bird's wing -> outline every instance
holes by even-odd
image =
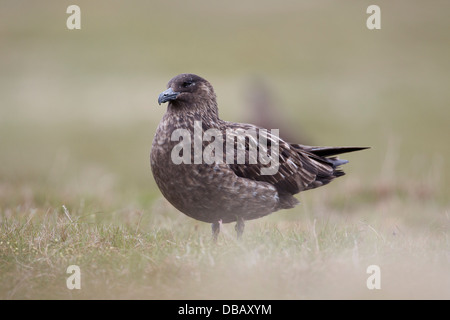
[[[336,177],[345,174],[335,167],[343,163],[333,163],[333,161],[340,161],[333,158],[325,158],[304,149],[299,145],[291,145],[280,139],[270,131],[258,128],[252,125],[227,122],[226,140],[229,147],[225,146],[225,150],[229,153],[230,146],[233,145],[234,157],[234,162],[230,163],[230,154],[226,162],[236,175],[252,180],[263,181],[267,182],[275,186],[279,191],[284,193],[295,194],[301,191],[317,187],[326,184]],[[262,162],[261,154],[269,158],[271,161]],[[245,145],[242,136],[244,131],[246,135]],[[270,174],[263,174],[264,169]],[[245,154],[245,159],[242,158],[242,154]],[[239,152],[241,152],[241,158],[239,158]],[[253,129],[257,134],[253,134]],[[278,150],[276,147],[278,143]]]

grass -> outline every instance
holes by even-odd
[[[450,174],[448,141],[450,116],[448,23],[448,2],[436,2],[433,8],[416,1],[379,2],[382,10],[382,30],[370,32],[365,27],[367,4],[325,2],[310,4],[287,0],[283,5],[260,1],[222,5],[204,1],[194,6],[178,0],[171,3],[140,1],[134,7],[121,3],[78,1],[82,14],[82,30],[74,32],[65,29],[67,4],[47,1],[26,5],[11,0],[0,3],[0,164],[0,299],[289,299],[333,298],[391,299],[450,299],[449,251],[450,203]],[[291,131],[304,131],[316,145],[369,145],[372,149],[344,156],[351,162],[344,167],[347,175],[322,188],[299,194],[300,206],[247,223],[242,241],[235,241],[234,225],[225,225],[217,245],[211,243],[210,226],[180,214],[163,199],[152,178],[149,163],[151,140],[165,107],[157,107],[156,98],[170,78],[180,72],[194,72],[210,80],[216,89],[222,119],[241,122],[248,114],[244,97],[253,77],[263,77],[274,97],[278,112]],[[374,264],[381,267],[381,290],[366,289],[367,267]],[[67,267],[74,264],[81,268],[81,290],[66,289]]]
[[[226,224],[217,246],[211,242],[209,225],[198,223],[177,213],[161,199],[153,207],[151,216],[140,210],[126,210],[115,212],[93,212],[85,208],[49,207],[45,210],[20,206],[2,213],[0,246],[2,299],[51,299],[91,298],[114,299],[244,299],[249,298],[272,299],[339,298],[445,298],[449,296],[448,256],[450,215],[432,201],[419,199],[413,192],[404,194],[405,199],[382,196],[378,199],[354,204],[341,198],[353,195],[335,190],[334,194],[324,192],[304,201],[303,207],[247,223],[247,229],[242,241],[235,240],[234,228]],[[366,288],[366,268],[373,264],[380,265],[382,272],[382,289],[374,292]],[[73,264],[80,266],[82,278],[82,290],[66,289],[67,267]],[[339,182],[346,187],[357,182],[350,178]],[[354,197],[360,197],[360,188],[354,188]]]

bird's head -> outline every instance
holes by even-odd
[[[171,79],[168,83],[167,89],[158,96],[158,104],[169,102],[173,105],[188,105],[193,106],[206,103],[216,105],[216,97],[212,85],[206,80],[194,74],[180,74]]]

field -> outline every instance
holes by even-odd
[[[448,140],[450,133],[450,26],[448,1],[434,1],[432,6],[421,1],[376,1],[381,10],[381,30],[368,30],[366,25],[368,1],[320,2],[293,1],[161,2],[76,1],[81,9],[81,30],[66,29],[67,9],[71,2],[57,1],[23,2],[8,0],[0,2],[0,299],[450,299],[450,150]],[[280,132],[298,134],[298,141],[315,145],[345,145],[368,146],[372,149],[342,156],[351,162],[343,167],[347,174],[327,186],[297,195],[301,204],[294,209],[281,211],[261,219],[247,222],[242,241],[235,240],[234,224],[225,224],[217,244],[212,243],[210,225],[186,217],[165,201],[151,176],[149,154],[153,135],[167,105],[157,106],[157,96],[175,74],[193,72],[209,80],[216,90],[221,118],[232,121],[257,121],[250,105],[255,82],[264,84],[272,99],[272,111],[280,122]],[[78,265],[81,273],[81,289],[67,289],[68,266]],[[368,266],[379,265],[381,289],[367,289]]]

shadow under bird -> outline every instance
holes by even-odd
[[[338,168],[349,161],[337,159],[338,154],[362,150],[368,147],[316,147],[287,143],[271,131],[249,124],[228,122],[219,118],[216,97],[212,85],[206,80],[194,74],[180,74],[170,80],[165,91],[159,94],[158,104],[168,102],[167,110],[159,124],[154,137],[150,157],[151,167],[154,178],[164,197],[176,208],[188,216],[200,221],[211,223],[213,239],[217,240],[221,224],[235,222],[238,239],[243,235],[245,221],[260,218],[278,210],[292,208],[300,202],[292,195],[327,184],[345,173]],[[205,139],[203,134],[211,129],[223,135],[222,143],[224,148],[223,161],[195,161],[195,136],[183,143],[189,143],[189,148],[181,149],[182,139],[173,137],[173,133],[178,129],[192,134],[200,132],[200,143],[201,152],[212,151],[214,156],[218,156],[217,150],[210,148],[213,140],[220,138],[216,135],[214,139]],[[263,175],[264,169],[268,169],[269,164],[258,159],[252,151],[252,147],[263,154],[276,156],[276,170]],[[240,141],[238,135],[243,132],[256,132],[258,136],[247,135]],[[174,155],[182,157],[191,161],[174,161]],[[244,158],[238,159],[239,150],[243,152]]]

